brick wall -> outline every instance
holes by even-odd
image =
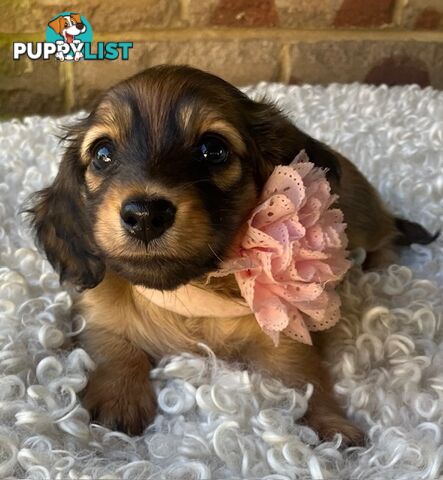
[[[132,74],[159,63],[186,63],[211,71],[238,85],[252,84],[262,80],[299,84],[305,83],[326,84],[333,82],[363,82],[388,85],[415,83],[443,89],[443,0],[123,0],[96,0],[63,2],[58,0],[0,0],[0,115],[4,116],[37,113],[59,114],[87,107],[100,91]],[[74,63],[51,60],[46,61],[12,60],[11,45],[13,41],[43,41],[46,24],[55,14],[67,9],[80,13],[88,19],[94,30],[94,41],[134,41],[129,61],[89,61]]]

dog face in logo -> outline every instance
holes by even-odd
[[[86,27],[82,22],[79,14],[71,14],[69,15],[62,15],[56,18],[49,23],[49,25],[55,32],[63,37],[66,43],[73,43],[74,37],[85,32],[86,31]]]
[[[63,37],[65,43],[70,44],[80,42],[74,38],[85,32],[87,27],[82,21],[80,14],[72,13],[68,15],[60,15],[48,24],[57,34]],[[60,52],[55,55],[59,60],[63,61],[65,59],[64,54]],[[76,52],[74,60],[78,61],[82,55],[81,52]],[[67,57],[65,58],[69,59],[71,58]]]

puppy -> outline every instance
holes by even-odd
[[[66,43],[73,43],[75,36],[76,36],[86,31],[86,26],[82,23],[81,18],[79,14],[72,14],[68,15],[62,15],[58,17],[53,20],[48,24],[55,32],[63,37]]]
[[[82,337],[82,344],[97,364],[83,396],[83,403],[99,423],[133,434],[140,434],[156,414],[156,400],[149,379],[149,371],[162,356],[186,351],[199,352],[197,344],[204,341],[221,358],[243,362],[282,380],[288,386],[301,387],[310,382],[315,388],[304,420],[326,440],[340,432],[348,445],[363,443],[363,433],[345,417],[333,393],[331,381],[316,347],[296,342],[283,335],[278,347],[263,333],[253,315],[222,318],[186,316],[161,308],[139,293],[135,286],[139,285],[158,290],[171,291],[182,285],[192,285],[209,290],[222,297],[239,298],[239,291],[232,276],[206,283],[207,277],[228,255],[237,233],[256,204],[262,187],[276,165],[289,164],[302,148],[317,166],[325,168],[348,225],[349,248],[362,247],[368,252],[367,266],[375,266],[392,258],[396,244],[428,243],[434,238],[417,224],[393,217],[384,207],[374,189],[348,160],[298,129],[274,105],[254,101],[218,77],[186,66],[159,66],[148,70],[112,88],[101,97],[89,116],[70,131],[67,137],[68,144],[57,177],[52,185],[36,194],[31,212],[37,238],[61,278],[85,290],[78,306],[88,323]]]
[[[69,15],[61,15],[53,20],[48,24],[55,32],[63,37],[65,43],[76,43],[75,37],[85,32],[87,27],[82,23],[80,15],[74,13]],[[74,61],[78,61],[84,55],[80,52],[75,52]],[[56,56],[60,61],[64,61],[65,57],[62,52],[58,52]],[[66,59],[72,59],[69,55]]]

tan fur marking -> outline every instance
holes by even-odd
[[[225,137],[231,144],[234,148],[235,152],[240,154],[244,154],[246,148],[242,138],[237,130],[228,122],[224,120],[220,119],[216,119],[212,120],[210,118],[203,122],[200,128],[200,134],[207,132],[212,132],[217,133]]]
[[[88,190],[91,192],[98,190],[98,189],[102,183],[102,179],[100,178],[88,169],[87,168],[85,175],[85,179]]]
[[[191,123],[192,117],[194,113],[194,109],[192,105],[186,105],[181,108],[179,112],[179,116],[181,124],[183,131],[185,131],[191,128]]]
[[[192,129],[191,125],[193,116],[205,119],[198,128],[199,136],[205,133],[210,132],[219,134],[228,140],[235,154],[244,154],[246,148],[239,132],[228,122],[219,118],[215,112],[209,112],[195,111],[191,105],[187,105],[180,110],[179,114],[181,121],[183,130]],[[223,190],[227,190],[233,186],[241,177],[241,163],[238,158],[234,158],[230,165],[221,172],[214,175],[213,179],[217,186]]]
[[[106,137],[112,139],[118,138],[120,134],[118,128],[112,124],[108,125],[102,124],[104,125],[97,125],[90,128],[87,132],[82,143],[80,151],[81,160],[84,165],[89,165],[92,159],[90,149],[94,142],[102,137]]]
[[[123,199],[127,197],[124,194],[124,189],[110,187],[107,191],[102,203],[98,206],[97,217],[94,229],[95,238],[99,246],[107,251],[108,255],[112,256],[121,254],[132,255],[127,246],[127,238],[121,226],[120,216],[120,212]]]
[[[179,111],[179,116],[182,128],[184,131],[189,130],[191,134],[197,132],[198,136],[200,136],[208,132],[218,133],[229,141],[235,152],[242,155],[246,149],[244,142],[240,134],[232,124],[220,117],[219,113],[205,109],[195,110],[192,105],[186,105]],[[195,125],[193,124],[198,121],[201,123]],[[190,131],[194,128],[194,132]]]
[[[101,137],[107,137],[117,142],[122,142],[128,133],[127,130],[130,125],[132,114],[128,105],[118,101],[116,105],[107,100],[99,105],[96,110],[97,124],[88,129],[81,145],[80,152],[82,163],[86,165],[90,163],[91,159],[89,150],[92,144]]]
[[[234,158],[228,166],[228,167],[219,172],[215,173],[213,176],[213,181],[220,189],[225,190],[229,190],[234,184],[240,180],[242,172],[240,160],[238,158]]]

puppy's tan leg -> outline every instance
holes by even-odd
[[[333,393],[333,386],[328,374],[315,347],[299,343],[281,336],[280,345],[276,348],[270,341],[249,354],[251,362],[262,370],[283,381],[284,385],[302,388],[308,383],[314,384],[314,392],[309,402],[308,409],[304,418],[307,424],[313,428],[323,440],[331,440],[336,433],[342,433],[344,444],[351,445],[363,445],[365,436],[363,432],[349,420],[345,416]]]
[[[109,331],[94,326],[86,330],[81,340],[82,344],[97,364],[97,368],[91,375],[82,399],[83,406],[91,412],[91,417],[100,424],[125,432],[132,435],[141,434],[146,426],[153,420],[156,412],[156,398],[149,377],[151,365],[146,353],[120,335],[116,335]]]

